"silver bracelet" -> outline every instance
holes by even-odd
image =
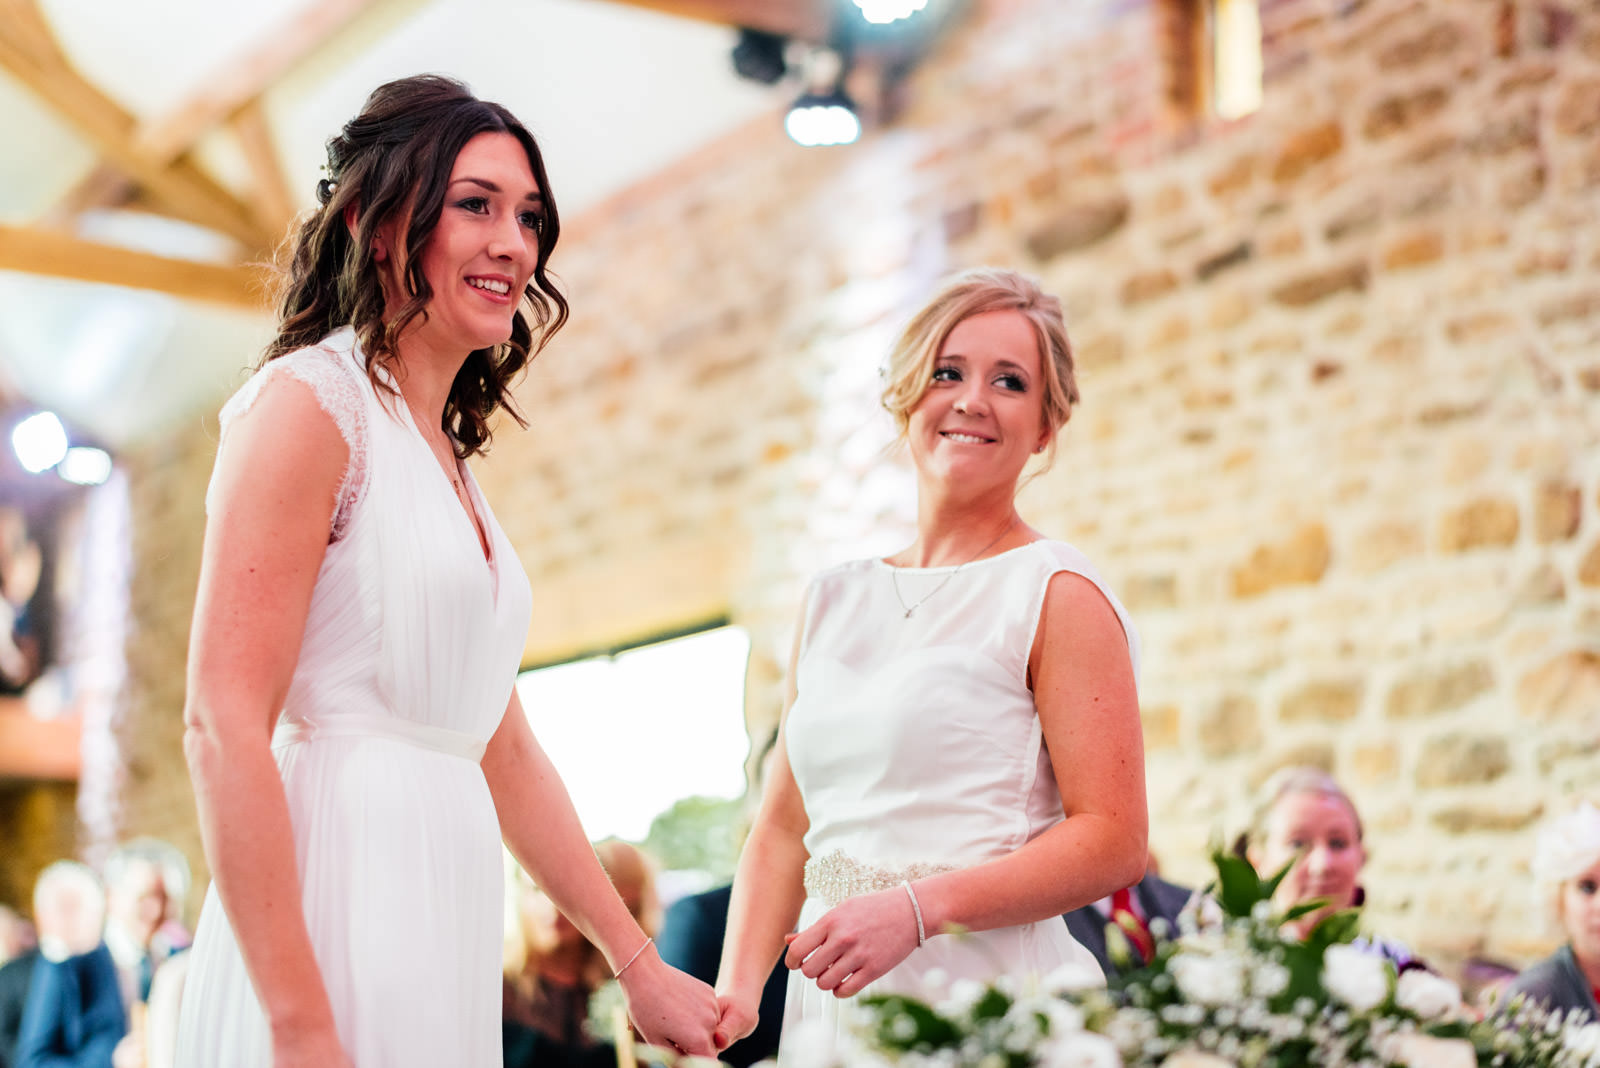
[[[920,905],[909,880],[904,880],[901,884],[908,896],[914,911],[917,930],[917,942],[919,948],[925,945],[927,940],[925,932],[923,915]]]
[[[653,938],[647,937],[645,941],[628,960],[623,966],[614,973],[614,978],[620,979],[623,974],[653,943]]]

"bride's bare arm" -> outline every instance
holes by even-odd
[[[541,888],[592,944],[601,950],[613,972],[626,968],[620,980],[635,1023],[648,1041],[698,1055],[712,1055],[711,1034],[718,1016],[710,987],[664,963],[614,889],[586,837],[563,782],[532,731],[514,690],[501,723],[487,747],[481,764],[495,803],[502,831],[509,848]]]
[[[285,374],[267,382],[253,405],[230,423],[214,476],[188,660],[184,747],[195,789],[206,857],[251,980],[272,1029],[277,1064],[344,1064],[328,998],[307,933],[287,801],[270,748],[270,737],[298,657],[314,584],[326,549],[337,490],[348,459],[348,448],[332,420],[321,410],[310,388]]]
[[[717,985],[723,1017],[715,1038],[720,1050],[755,1028],[762,988],[785,945],[785,936],[793,931],[805,899],[803,873],[807,855],[803,838],[810,824],[787,755],[786,745],[780,728],[758,814],[743,849],[735,880]],[[784,720],[796,694],[795,673],[801,634],[797,627],[785,691]]]

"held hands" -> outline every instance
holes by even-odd
[[[714,1045],[719,1052],[750,1034],[758,1023],[758,1002],[740,1000],[729,994],[720,994],[717,998],[720,1016],[713,1038]]]
[[[619,977],[633,1022],[647,1043],[678,1050],[689,1055],[714,1057],[716,1051],[711,1034],[718,1027],[719,1011],[716,998],[710,986],[662,962],[652,943]]]
[[[819,988],[841,998],[852,996],[902,962],[918,945],[918,917],[904,888],[899,887],[846,899],[805,930],[786,937],[789,945],[784,964],[815,980]]]

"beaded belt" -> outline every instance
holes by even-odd
[[[302,719],[280,718],[271,742],[273,750],[328,738],[353,738],[376,737],[400,742],[480,763],[487,743],[468,734],[390,716],[361,714],[338,714],[315,722]]]
[[[951,864],[913,863],[901,869],[892,869],[863,864],[837,850],[823,856],[809,858],[805,864],[803,884],[808,896],[824,901],[830,908],[849,898],[897,887],[902,883],[955,870],[960,866]]]

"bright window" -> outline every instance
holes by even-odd
[[[1263,95],[1262,33],[1258,0],[1215,0],[1214,16],[1214,110],[1221,118],[1234,119],[1252,113],[1261,107]]]
[[[612,836],[642,842],[653,819],[681,799],[694,796],[733,800],[745,792],[744,763],[750,747],[744,719],[746,669],[751,643],[742,627],[720,627],[684,637],[522,673],[516,685],[535,735],[560,772],[590,839]]]

